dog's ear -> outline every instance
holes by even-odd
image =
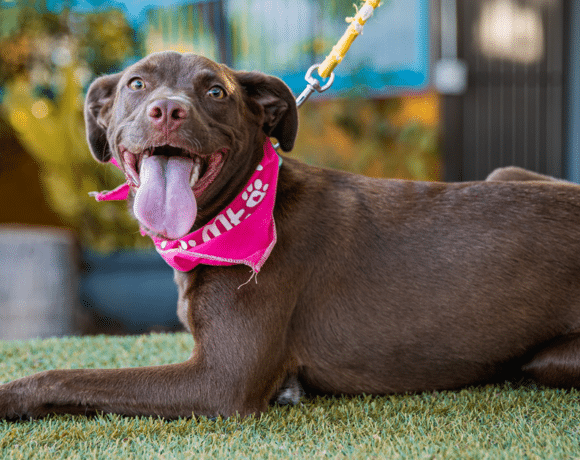
[[[106,162],[110,160],[112,153],[107,141],[106,132],[109,122],[117,85],[121,77],[122,73],[118,73],[97,78],[90,86],[85,101],[84,112],[87,140],[90,150],[94,158],[100,162]]]
[[[284,151],[288,152],[293,148],[298,128],[298,120],[297,109],[294,96],[286,84],[281,79],[258,72],[236,72],[236,77],[249,99],[259,104],[263,110],[263,130],[269,136],[275,137]]]

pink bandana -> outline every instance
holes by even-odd
[[[216,265],[232,265],[243,264],[251,267],[255,274],[259,272],[272,250],[276,242],[276,232],[273,214],[280,160],[269,139],[264,145],[264,157],[242,192],[225,209],[200,229],[176,240],[172,240],[150,235],[158,252],[171,267],[180,271],[190,271],[199,264]],[[111,191],[93,193],[96,201],[124,200],[128,198],[130,186],[127,182]],[[141,226],[141,233],[144,237],[148,232]],[[117,163],[113,158],[111,162],[118,167]]]

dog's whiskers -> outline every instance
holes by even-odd
[[[195,138],[191,138],[187,137],[187,142],[190,146],[190,151],[197,155],[201,153],[202,149],[201,143]]]
[[[202,145],[200,141],[196,138],[193,138],[193,141],[197,147],[198,151],[201,152],[202,150]]]

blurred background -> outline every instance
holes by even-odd
[[[148,53],[168,49],[201,54],[237,69],[258,70],[281,77],[297,95],[305,88],[304,73],[313,63],[321,62],[345,30],[345,18],[356,13],[351,0],[171,0],[162,2],[93,0],[0,0],[0,277],[0,339],[100,333],[120,334],[178,330],[176,308],[177,294],[171,270],[153,250],[149,239],[141,236],[124,203],[111,202],[97,203],[87,195],[89,191],[113,189],[124,180],[114,167],[98,165],[89,154],[85,140],[82,108],[85,91],[96,76],[119,71]],[[579,182],[580,82],[580,0],[384,0],[336,71],[337,78],[331,90],[311,98],[300,110],[300,133],[293,156],[314,165],[347,170],[371,176],[436,181],[480,180],[498,166],[515,165]]]

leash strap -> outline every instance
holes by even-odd
[[[343,36],[333,48],[331,52],[321,64],[315,64],[309,68],[305,76],[307,83],[306,87],[296,100],[296,104],[298,108],[308,100],[308,99],[315,91],[321,93],[325,91],[331,87],[335,78],[334,69],[342,60],[344,56],[358,35],[362,34],[364,24],[372,15],[374,11],[380,4],[380,0],[367,0],[363,6],[357,10],[357,14],[352,18],[345,18],[350,24]],[[328,80],[324,85],[312,75],[316,69],[320,77]],[[273,146],[276,150],[280,147],[278,142]]]
[[[333,48],[331,52],[322,63],[318,67],[318,73],[320,77],[327,78],[331,75],[334,69],[342,60],[354,41],[363,32],[363,27],[367,21],[372,15],[374,11],[380,4],[381,0],[367,0],[363,6],[359,9],[354,17],[346,19],[350,24],[341,38]]]

